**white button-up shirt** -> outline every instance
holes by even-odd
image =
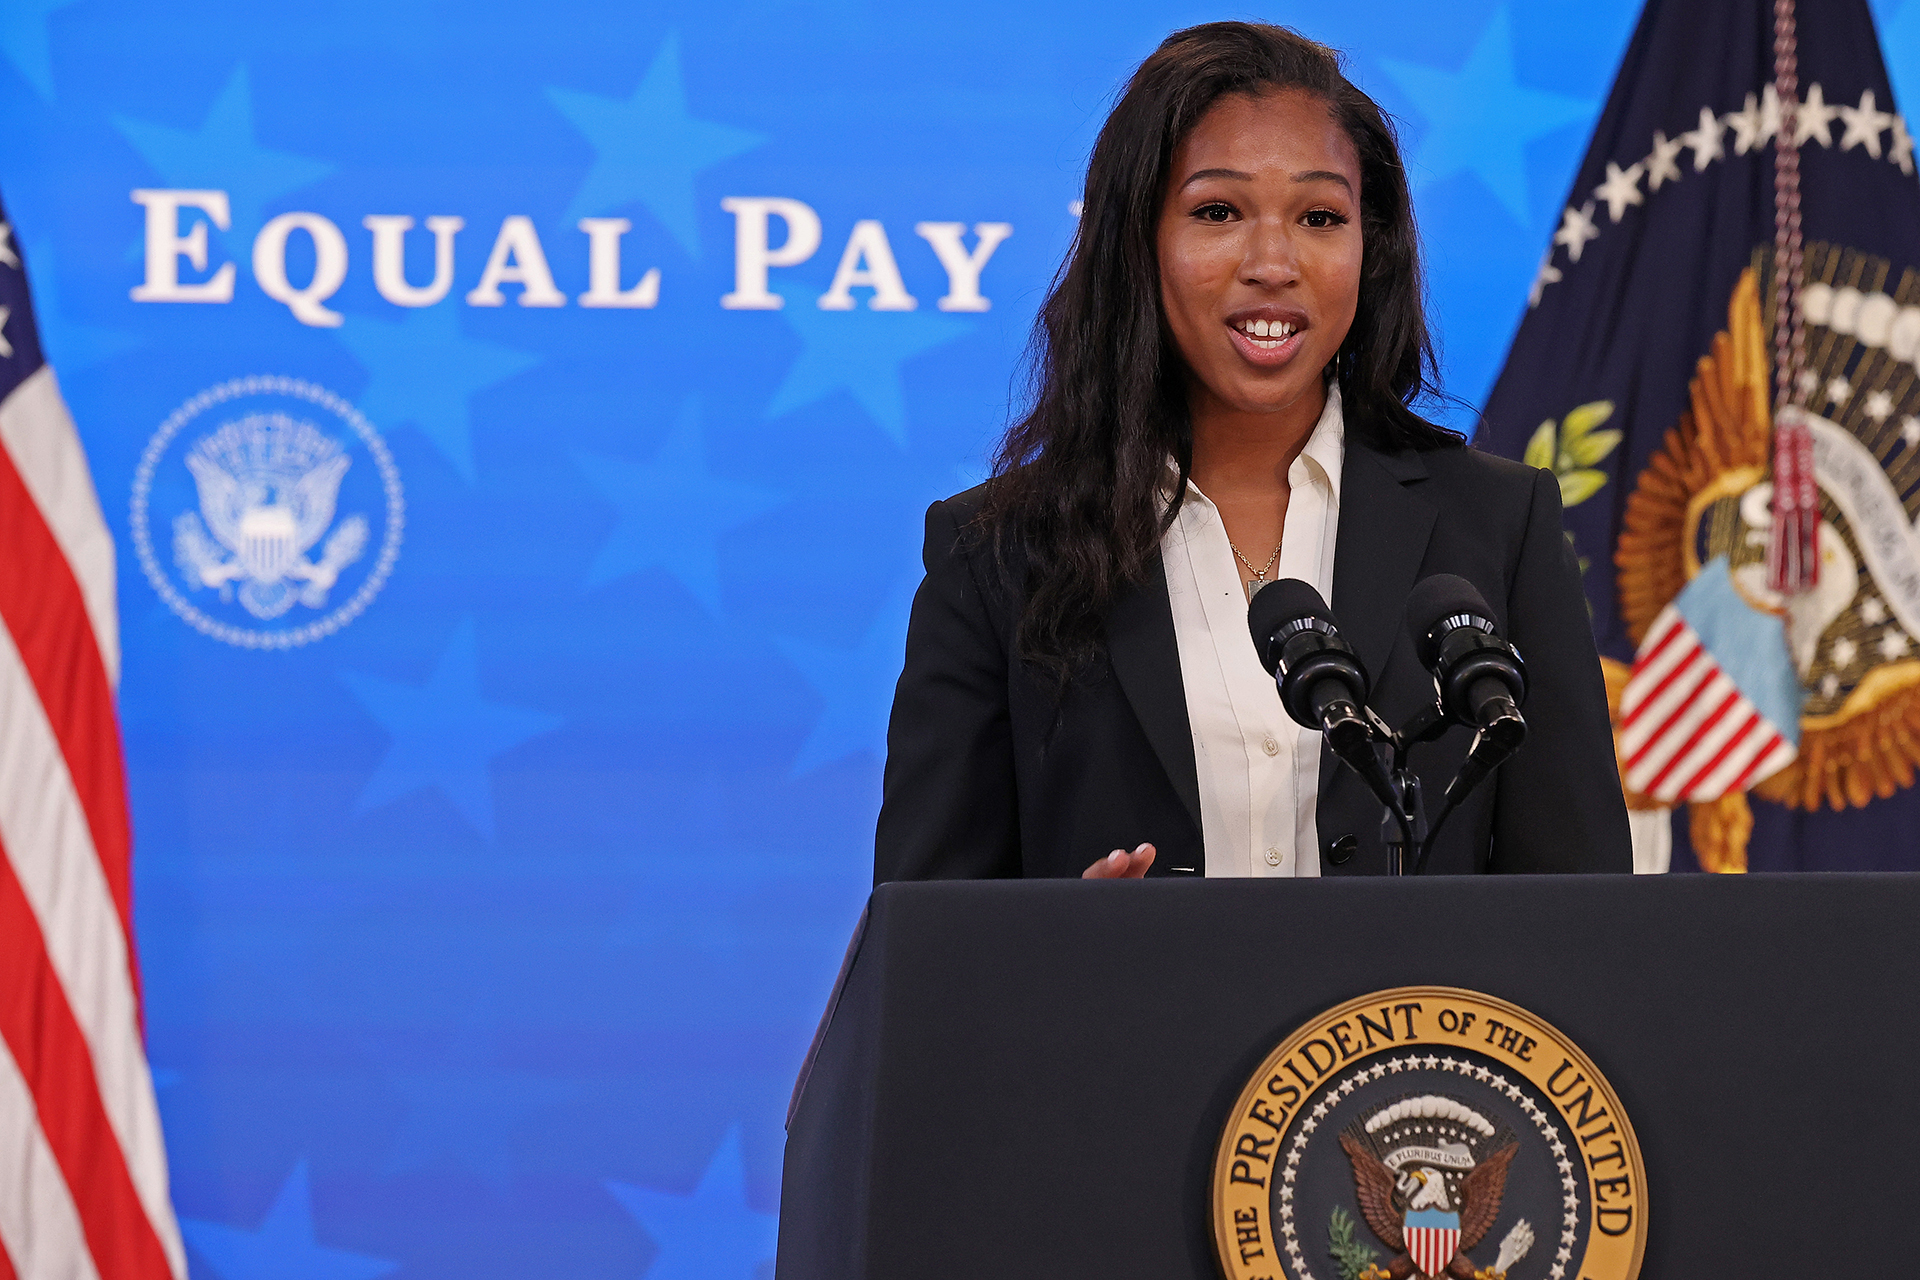
[[[1163,537],[1162,549],[1197,769],[1207,876],[1211,878],[1319,876],[1320,872],[1316,813],[1322,733],[1296,726],[1281,706],[1274,679],[1262,669],[1249,634],[1244,579],[1215,504],[1190,483],[1178,516]],[[1297,577],[1331,598],[1344,450],[1344,427],[1338,386],[1328,385],[1326,408],[1288,474],[1290,492],[1279,559],[1268,580]],[[1261,565],[1272,548],[1244,548]]]

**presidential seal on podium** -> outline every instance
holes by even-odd
[[[1647,1194],[1641,1155],[1630,1124],[1611,1086],[1579,1048],[1542,1019],[1492,996],[1444,987],[1406,987],[1351,1000],[1300,1027],[1269,1055],[1241,1092],[1221,1140],[1213,1171],[1212,1220],[1218,1256],[1228,1280],[1631,1280],[1639,1271],[1646,1236]]]

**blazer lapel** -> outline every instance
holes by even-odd
[[[1384,453],[1356,440],[1350,432],[1343,462],[1332,609],[1343,633],[1358,651],[1376,687],[1404,626],[1403,606],[1418,577],[1437,513],[1418,482],[1427,478],[1427,469],[1416,450]]]
[[[1332,610],[1377,684],[1403,625],[1404,602],[1416,581],[1437,513],[1418,485],[1429,473],[1415,450],[1383,454],[1349,435],[1343,463]],[[1108,651],[1115,676],[1197,830],[1202,829],[1197,771],[1163,562],[1156,557],[1145,581],[1123,594],[1110,609],[1107,624]]]
[[[1198,832],[1201,828],[1198,780],[1175,631],[1163,564],[1156,555],[1147,579],[1121,596],[1110,609],[1107,624],[1108,652],[1116,678]]]

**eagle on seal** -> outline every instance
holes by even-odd
[[[1338,1141],[1352,1163],[1358,1204],[1372,1232],[1395,1254],[1383,1273],[1375,1269],[1370,1274],[1389,1280],[1405,1280],[1419,1273],[1408,1246],[1404,1228],[1404,1214],[1427,1191],[1426,1180],[1415,1175],[1411,1191],[1399,1186],[1394,1173],[1353,1134],[1342,1133]],[[1512,1141],[1479,1161],[1461,1182],[1459,1245],[1443,1273],[1429,1280],[1476,1280],[1476,1270],[1466,1251],[1477,1245],[1495,1224],[1503,1198],[1508,1168],[1519,1146]]]

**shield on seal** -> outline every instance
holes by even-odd
[[[1458,1249],[1461,1236],[1459,1214],[1428,1209],[1408,1212],[1403,1220],[1407,1251],[1420,1272],[1429,1278],[1442,1276]]]

